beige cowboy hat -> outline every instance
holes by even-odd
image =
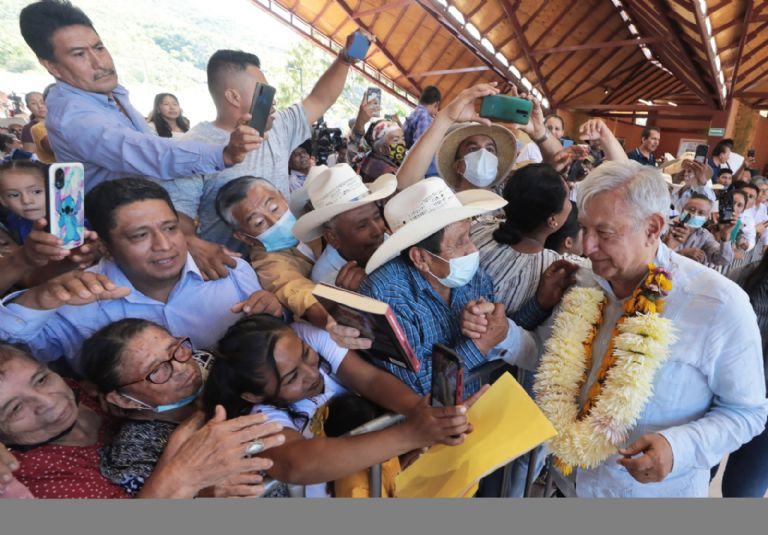
[[[314,240],[322,235],[322,225],[337,215],[353,209],[385,198],[393,194],[397,187],[397,180],[394,174],[384,174],[371,183],[365,184],[360,176],[347,163],[342,163],[327,168],[310,179],[308,176],[305,186],[308,198],[314,208],[300,217],[293,227],[293,232],[297,239],[305,243]]]
[[[307,193],[307,185],[317,176],[329,168],[325,165],[317,165],[312,167],[311,167],[305,178],[303,186],[290,194],[289,207],[295,217],[299,217],[305,213],[308,200],[309,202],[309,197]]]
[[[393,234],[373,253],[364,270],[369,274],[397,256],[402,251],[428,237],[452,223],[498,209],[507,204],[506,200],[496,194],[484,189],[474,189],[455,193],[441,177],[432,177],[420,181],[398,193],[384,207],[384,217]]]
[[[683,161],[694,161],[695,153],[691,151],[687,151],[682,154],[679,158],[665,162],[660,165],[660,169],[665,173],[670,175],[674,175],[682,172],[683,168]]]
[[[517,154],[517,144],[515,136],[510,130],[500,125],[492,124],[490,127],[476,123],[459,123],[451,128],[442,140],[436,155],[436,164],[441,177],[454,189],[459,185],[460,177],[454,169],[454,164],[456,152],[462,141],[469,137],[477,135],[484,135],[492,138],[496,144],[498,161],[498,169],[497,178],[489,187],[493,187],[508,176],[515,162]]]

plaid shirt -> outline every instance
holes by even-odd
[[[424,133],[432,123],[433,119],[431,115],[424,106],[418,105],[410,115],[406,119],[403,130],[406,146],[409,150],[413,145]],[[438,172],[434,156],[428,170],[426,176],[437,176]]]
[[[482,297],[493,302],[493,290],[491,281],[484,271],[479,270],[467,285],[451,290],[450,306],[437,293],[417,269],[407,264],[400,258],[395,258],[372,273],[362,283],[358,292],[389,304],[400,322],[421,366],[418,374],[387,362],[376,360],[376,364],[384,367],[421,396],[430,393],[432,368],[431,359],[433,344],[441,343],[455,350],[464,359],[465,375],[474,368],[486,362],[487,358],[478,349],[472,340],[461,334],[459,320],[461,312],[468,302]]]

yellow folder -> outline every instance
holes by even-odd
[[[468,415],[474,429],[461,445],[452,447],[440,444],[432,447],[408,468],[396,477],[396,497],[411,498],[424,498],[469,497],[473,495],[481,478],[555,436],[557,432],[535,403],[509,373],[505,373],[491,387],[469,410]]]

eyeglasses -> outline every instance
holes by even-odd
[[[121,385],[116,389],[121,389],[131,385],[139,383],[146,380],[154,384],[164,384],[168,382],[173,374],[173,366],[172,361],[182,362],[186,362],[192,357],[193,351],[193,347],[189,336],[179,340],[171,351],[171,357],[167,360],[160,363],[151,370],[144,378]]]

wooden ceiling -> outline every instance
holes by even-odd
[[[671,115],[703,117],[726,108],[734,96],[754,107],[768,109],[768,70],[765,65],[768,48],[768,0],[336,0],[250,0],[325,48],[336,52],[348,34],[361,27],[374,35],[377,41],[367,55],[364,72],[394,94],[413,103],[426,85],[437,85],[448,101],[462,90],[482,81],[535,87],[551,109],[562,108],[600,113],[660,110]]]

